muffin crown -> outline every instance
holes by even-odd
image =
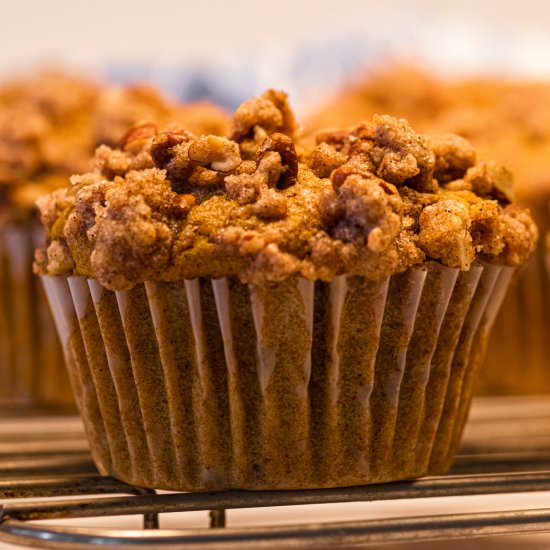
[[[511,167],[517,179],[517,193],[522,200],[536,199],[547,196],[550,188],[547,166],[547,153],[550,142],[550,87],[547,82],[490,75],[479,77],[443,77],[415,65],[389,64],[360,75],[311,116],[306,124],[307,134],[313,134],[320,129],[334,124],[345,125],[380,112],[406,118],[415,129],[426,133],[451,132],[472,141],[480,155]]]
[[[240,106],[235,112],[229,137],[198,135],[175,125],[160,130],[152,123],[141,124],[126,134],[117,148],[101,145],[96,151],[93,171],[72,178],[72,184],[38,200],[49,244],[36,252],[36,271],[53,275],[79,274],[97,278],[107,288],[120,290],[148,280],[175,280],[236,275],[244,282],[257,283],[282,280],[297,274],[310,279],[330,280],[340,274],[354,274],[377,280],[430,260],[467,271],[476,259],[516,266],[524,262],[533,249],[538,233],[528,211],[513,206],[512,174],[492,162],[476,162],[476,152],[466,140],[453,135],[427,136],[413,131],[405,120],[379,115],[350,129],[320,132],[312,146],[299,138],[297,124],[284,92],[270,90]]]

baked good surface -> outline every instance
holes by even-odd
[[[477,160],[476,152],[467,140],[453,135],[424,135],[413,130],[406,121],[381,114],[348,129],[318,133],[310,146],[297,135],[297,124],[284,92],[271,90],[244,103],[235,112],[229,137],[193,133],[186,129],[160,129],[154,124],[143,124],[128,132],[118,147],[100,146],[95,153],[93,171],[71,178],[72,184],[39,199],[38,203],[49,243],[36,254],[36,272],[52,275],[78,274],[93,277],[110,290],[128,289],[141,282],[238,275],[243,282],[281,281],[293,275],[328,281],[345,272],[377,280],[431,260],[467,271],[476,259],[513,266],[522,264],[533,250],[538,233],[528,211],[514,206],[512,173],[491,161]]]

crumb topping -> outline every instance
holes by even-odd
[[[350,129],[319,133],[312,148],[303,145],[296,136],[296,123],[285,93],[271,90],[241,105],[234,116],[230,138],[144,124],[125,134],[118,147],[100,146],[95,153],[93,171],[72,178],[72,185],[39,199],[38,204],[47,235],[47,245],[36,253],[36,271],[53,275],[76,274],[94,277],[107,288],[121,290],[147,280],[177,280],[200,277],[239,276],[242,281],[257,284],[299,275],[312,279],[330,280],[340,274],[357,274],[376,280],[430,260],[466,271],[478,259],[515,266],[523,263],[534,248],[538,233],[528,211],[512,205],[511,174],[493,163],[476,163],[475,151],[467,140],[450,135],[428,136],[415,132],[404,120],[379,115]]]
[[[545,82],[539,82],[490,78],[450,79],[438,78],[413,67],[395,66],[366,75],[363,81],[344,90],[309,119],[306,128],[308,135],[315,134],[321,129],[351,124],[380,112],[406,118],[415,129],[430,134],[449,132],[470,140],[481,158],[491,159],[513,171],[517,180],[517,192],[520,199],[539,196],[550,189],[550,175],[548,171],[548,151],[550,144],[550,86]],[[471,159],[467,155],[461,162],[470,163]]]

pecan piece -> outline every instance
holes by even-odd
[[[363,177],[370,177],[373,175],[368,172],[363,170],[359,166],[347,163],[341,166],[332,173],[331,177],[332,185],[335,190],[339,189],[344,183],[349,176],[354,175],[359,175]]]
[[[269,152],[273,151],[279,154],[281,158],[281,163],[284,169],[279,179],[275,185],[277,189],[281,190],[290,187],[296,183],[298,172],[298,160],[296,151],[293,140],[285,134],[279,133],[275,133],[265,139],[257,153],[257,160],[258,162]]]
[[[154,138],[157,134],[157,126],[152,123],[145,123],[131,128],[124,134],[120,140],[120,148],[126,152],[138,152],[149,139]]]
[[[182,133],[163,132],[154,139],[151,148],[151,155],[156,166],[163,169],[171,162],[174,156],[174,147],[180,144],[188,142],[193,138],[188,132]]]
[[[223,137],[209,135],[207,136],[202,136],[198,139],[192,142],[188,151],[189,157],[191,161],[204,166],[208,166],[214,170],[222,172],[230,172],[239,166],[241,160],[238,143]]]

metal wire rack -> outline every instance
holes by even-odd
[[[309,504],[357,502],[550,491],[550,399],[484,399],[476,403],[460,455],[450,475],[375,486],[303,491],[235,491],[202,494],[168,493],[159,494],[98,475],[88,453],[83,434],[76,419],[73,428],[56,431],[54,416],[36,422],[36,417],[27,412],[27,420],[11,413],[12,429],[0,428],[0,510],[0,542],[43,548],[91,548],[101,545],[113,545],[124,549],[165,547],[192,549],[214,548],[224,550],[253,548],[270,549],[309,549],[361,547],[391,543],[442,540],[502,534],[543,532],[550,530],[550,508],[509,510],[493,512],[336,522],[305,523],[294,525],[263,525],[259,527],[227,527],[225,510]],[[59,526],[42,523],[38,520],[119,516],[140,514],[143,518],[143,530],[121,530]],[[159,529],[159,513],[205,511],[210,514],[209,529]]]

